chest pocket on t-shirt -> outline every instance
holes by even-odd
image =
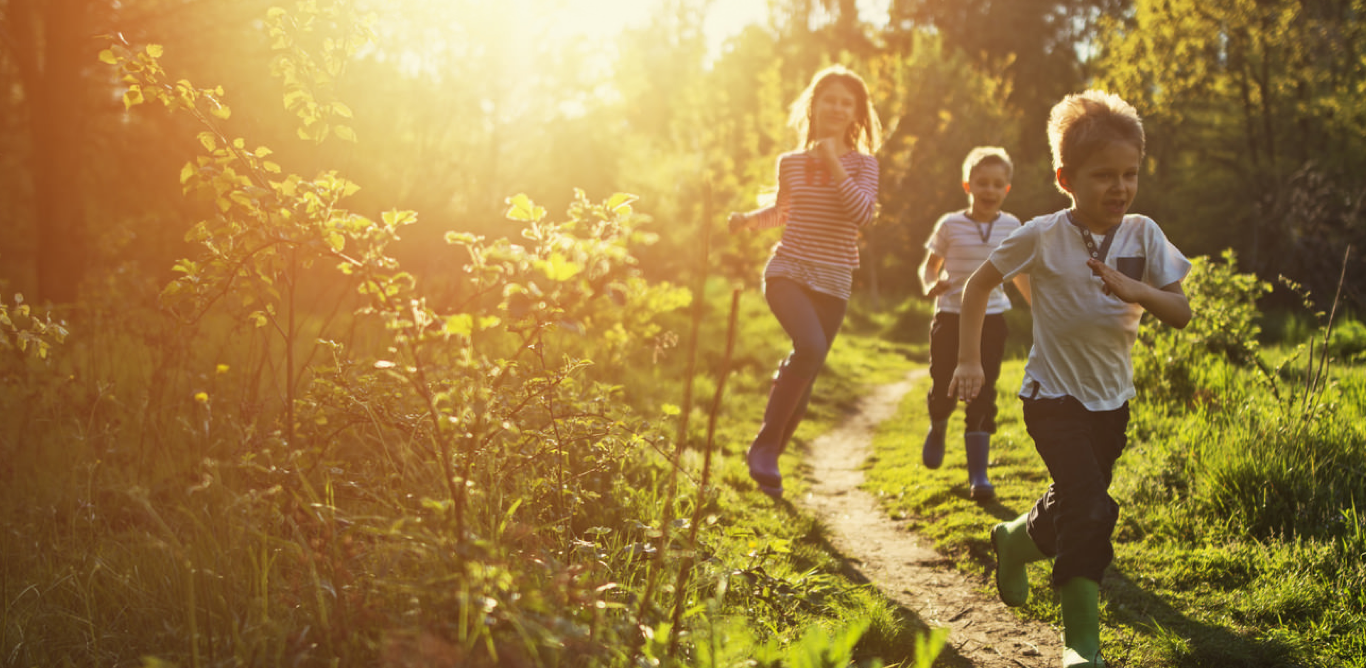
[[[1136,257],[1116,257],[1116,266],[1117,270],[1126,276],[1135,280],[1142,281],[1144,276],[1146,265],[1146,258],[1140,256]]]

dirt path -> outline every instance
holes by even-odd
[[[1050,668],[1061,664],[1059,634],[1044,623],[1022,621],[997,599],[977,592],[988,582],[958,573],[948,559],[927,546],[929,542],[906,530],[880,510],[872,495],[858,488],[864,480],[862,466],[871,453],[872,435],[878,423],[891,417],[914,380],[926,371],[920,370],[902,382],[884,386],[862,400],[857,410],[836,429],[812,441],[806,462],[811,468],[811,491],[795,501],[812,511],[830,530],[832,542],[856,572],[898,604],[915,613],[930,626],[948,628],[951,634],[936,666],[990,668]]]

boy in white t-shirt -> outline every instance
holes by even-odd
[[[981,324],[990,290],[1006,279],[1027,272],[1031,278],[1034,339],[1021,387],[1025,424],[1053,479],[1046,492],[1025,515],[993,527],[990,538],[997,558],[996,582],[1001,600],[1011,606],[1024,605],[1030,592],[1025,563],[1053,556],[1052,584],[1058,591],[1063,612],[1064,667],[1103,666],[1099,644],[1099,583],[1114,554],[1110,538],[1118,518],[1118,504],[1107,494],[1115,463],[1125,447],[1129,399],[1135,395],[1130,354],[1144,310],[1170,326],[1185,328],[1193,314],[1181,285],[1191,266],[1149,217],[1125,214],[1135,195],[1144,147],[1144,132],[1136,110],[1117,96],[1095,90],[1067,96],[1051,110],[1048,128],[1057,185],[1074,202],[1071,208],[1031,220],[1003,242],[968,282],[963,301],[958,365],[949,389],[961,399],[971,401],[983,388],[984,376],[979,355]]]
[[[926,400],[931,426],[922,446],[922,460],[927,468],[937,469],[942,463],[948,421],[958,401],[947,391],[958,359],[959,319],[963,289],[968,279],[1002,241],[1022,225],[1016,217],[1000,210],[1011,187],[1013,164],[1003,148],[982,146],[971,149],[962,166],[963,188],[968,197],[968,208],[941,216],[926,243],[927,253],[919,271],[925,295],[936,298],[936,311],[930,330],[930,372],[932,384]],[[972,499],[985,502],[996,497],[987,474],[991,439],[996,427],[995,418],[997,413],[995,383],[999,374],[1007,332],[1004,314],[1012,305],[1002,286],[997,286],[990,294],[982,330],[981,361],[986,375],[981,394],[965,407],[964,440],[969,476],[969,493]],[[1028,274],[1018,274],[1013,280],[1025,299],[1029,299]]]

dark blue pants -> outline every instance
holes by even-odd
[[[928,414],[932,421],[948,420],[959,401],[946,393],[958,361],[959,331],[959,313],[937,312],[932,323],[930,335],[930,370],[932,386],[927,397]],[[978,396],[965,407],[965,432],[979,432],[994,433],[996,429],[995,419],[998,411],[996,403],[996,382],[1000,374],[1007,330],[1003,313],[985,315],[981,337],[981,360],[986,379]]]
[[[844,299],[812,290],[799,282],[780,277],[765,280],[765,297],[777,320],[792,340],[792,351],[780,365],[771,390],[764,421],[755,442],[783,450],[803,417],[810,397],[812,383],[822,367],[843,321],[847,305]]]
[[[1075,398],[1069,396],[1055,399],[1023,399],[1023,410],[1026,427],[1049,471],[1052,480],[1047,491],[1032,507],[1027,522],[1027,531],[1042,553],[1054,557],[1052,583],[1057,588],[1078,575],[1099,583],[1114,554],[1111,537],[1119,516],[1119,506],[1108,493],[1115,464],[1125,448],[1129,408],[1127,403],[1114,411],[1090,412]]]

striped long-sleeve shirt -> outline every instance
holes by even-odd
[[[815,289],[847,298],[854,268],[859,265],[858,229],[874,220],[880,173],[876,157],[856,151],[847,152],[839,158],[848,177],[837,184],[820,159],[808,151],[784,153],[778,160],[778,190],[775,204],[753,212],[757,229],[784,226],[782,238],[775,247],[766,276],[774,275],[774,263],[780,268],[803,267],[805,276],[799,278]],[[779,272],[797,279],[786,270]],[[844,285],[830,285],[831,279]]]

